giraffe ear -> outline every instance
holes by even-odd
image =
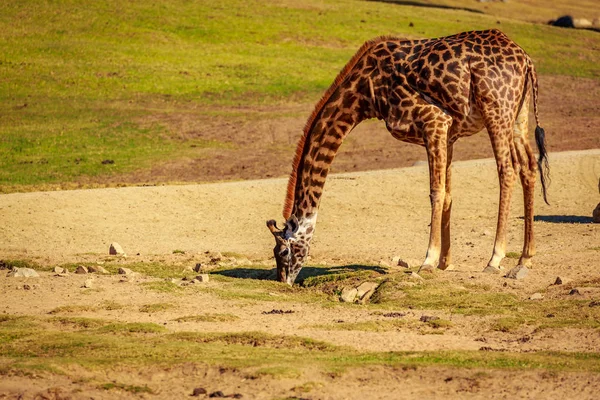
[[[285,236],[289,238],[293,236],[297,231],[299,227],[299,222],[296,216],[292,215],[286,222],[285,231]]]
[[[278,228],[277,228],[275,220],[268,220],[266,223],[267,226],[273,235],[278,235],[282,233],[282,230]]]

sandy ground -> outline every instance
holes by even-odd
[[[280,218],[286,179],[180,186],[138,187],[0,195],[0,259],[32,259],[44,265],[104,260],[111,242],[119,242],[128,254],[128,262],[139,260],[177,260],[176,249],[201,258],[206,251],[235,253],[261,263],[271,263],[272,236],[265,226],[266,219]],[[259,330],[274,334],[299,335],[367,351],[440,350],[478,350],[484,345],[498,350],[519,351],[553,350],[597,353],[600,343],[599,331],[579,330],[503,333],[486,334],[476,319],[437,313],[441,317],[451,319],[456,327],[444,335],[430,335],[407,330],[373,332],[320,329],[319,324],[380,320],[384,317],[359,306],[317,308],[301,302],[262,301],[241,303],[200,291],[180,297],[146,290],[140,285],[147,277],[122,285],[116,276],[95,277],[95,292],[80,289],[86,277],[72,274],[66,279],[43,272],[34,290],[22,290],[22,282],[0,276],[1,294],[13,300],[0,305],[0,313],[41,316],[58,307],[66,305],[97,305],[111,298],[128,305],[124,310],[96,310],[75,315],[131,322],[156,322],[173,331],[231,332]],[[536,193],[536,229],[538,254],[527,279],[506,284],[503,278],[480,273],[491,254],[497,209],[498,185],[494,160],[457,161],[453,168],[453,208],[452,237],[455,271],[437,273],[435,279],[457,283],[473,281],[489,284],[492,290],[514,293],[526,300],[533,292],[544,292],[547,299],[568,296],[564,289],[549,287],[558,275],[573,280],[600,278],[600,224],[591,224],[591,212],[599,201],[598,182],[600,175],[600,150],[550,154],[552,181],[549,192],[550,206],[543,203],[539,189]],[[216,372],[211,368],[195,365],[163,370],[119,371],[132,384],[148,384],[157,390],[154,395],[137,395],[144,398],[183,398],[197,385],[258,399],[289,398],[331,399],[438,398],[593,398],[600,386],[598,374],[576,373],[548,374],[542,371],[485,371],[442,368],[397,369],[381,367],[356,369],[337,377],[326,377],[308,369],[301,378],[261,379],[247,381],[239,371]],[[408,168],[332,175],[327,182],[313,245],[311,263],[335,266],[362,263],[391,262],[392,256],[400,256],[415,265],[422,261],[427,247],[429,218],[428,173],[425,165]],[[69,377],[41,377],[37,379],[15,377],[0,381],[0,398],[115,398],[115,392],[103,392]],[[522,243],[522,194],[519,186],[514,193],[508,233],[508,252],[520,252]],[[237,315],[238,321],[208,323],[174,322],[175,317],[195,314],[198,303],[208,312]],[[142,305],[163,302],[174,303],[175,309],[149,314],[138,311]],[[600,300],[600,288],[589,287],[580,294],[585,299]],[[263,312],[282,308],[293,310],[294,314],[272,316]],[[309,381],[319,383],[307,393],[293,389]],[[516,265],[514,257],[502,262],[506,269]],[[423,312],[410,310],[407,318],[418,319]],[[218,288],[220,282],[209,282],[207,287]],[[73,371],[73,376],[85,376],[83,371]]]

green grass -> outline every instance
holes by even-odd
[[[179,322],[231,322],[235,321],[240,318],[232,314],[216,313],[208,313],[204,314],[184,316],[174,319],[174,321]]]
[[[314,102],[329,85],[337,73],[365,40],[384,34],[412,37],[436,37],[472,29],[501,28],[532,55],[540,73],[599,78],[597,67],[600,57],[592,48],[597,47],[600,40],[596,32],[561,29],[500,18],[462,11],[391,5],[377,2],[301,0],[297,2],[224,0],[219,2],[168,0],[159,2],[131,1],[125,6],[119,1],[90,2],[82,0],[36,1],[4,0],[0,7],[0,190],[5,192],[51,187],[74,187],[108,181],[113,177],[144,169],[167,160],[205,157],[212,149],[233,146],[228,143],[183,134],[163,121],[177,112],[198,120],[216,115],[249,117],[239,107],[280,104],[292,101]],[[269,112],[268,118],[282,116]]]
[[[149,313],[153,313],[165,311],[177,307],[173,304],[169,303],[154,303],[152,304],[147,304],[140,307],[139,310],[140,312]]]
[[[315,371],[343,371],[350,368],[376,366],[443,366],[463,368],[495,368],[520,370],[581,371],[600,373],[600,355],[593,353],[551,352],[511,353],[473,351],[397,352],[364,352],[296,336],[276,335],[259,332],[229,333],[201,333],[189,332],[169,333],[160,327],[152,324],[123,324],[109,323],[97,329],[90,329],[76,324],[74,331],[58,331],[43,320],[24,317],[28,324],[17,323],[17,318],[0,323],[0,371],[20,371],[24,374],[33,369],[60,373],[76,365],[92,373],[97,370],[101,375],[106,368],[115,366],[135,368],[144,367],[163,368],[202,360],[206,365],[251,370],[273,375],[297,373],[299,362]],[[129,389],[117,386],[108,388]]]

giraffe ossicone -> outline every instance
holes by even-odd
[[[316,223],[317,212],[328,172],[335,156],[346,135],[363,120],[374,118],[384,121],[388,130],[397,139],[425,147],[428,158],[430,181],[431,223],[429,243],[421,270],[446,269],[451,265],[450,233],[451,197],[451,164],[454,144],[459,138],[472,135],[486,128],[491,141],[497,165],[500,188],[498,220],[493,251],[487,266],[497,270],[505,254],[506,226],[513,185],[518,173],[523,188],[524,202],[524,243],[519,265],[528,265],[535,252],[533,229],[533,192],[536,174],[539,168],[543,194],[546,201],[546,182],[548,167],[544,131],[539,125],[537,105],[538,95],[537,77],[533,63],[525,51],[498,30],[471,31],[436,39],[408,40],[391,37],[382,37],[366,42],[346,65],[317,104],[306,124],[294,158],[283,213],[286,225],[280,230],[273,220],[266,222],[276,241],[274,253],[277,264],[278,280],[293,284],[308,254]],[[536,124],[535,137],[539,155],[537,161],[528,139],[528,121],[530,90],[533,98],[533,108]]]

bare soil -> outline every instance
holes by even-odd
[[[263,222],[271,218],[280,218],[286,178],[180,186],[136,187],[0,195],[0,259],[30,259],[47,266],[70,262],[105,262],[111,241],[119,242],[129,255],[120,262],[157,261],[185,268],[207,257],[206,252],[220,252],[271,266],[272,237]],[[454,326],[442,335],[411,328],[377,331],[330,329],[331,324],[387,320],[372,308],[331,303],[327,308],[288,299],[283,304],[274,292],[271,300],[252,301],[219,297],[213,292],[223,284],[212,280],[203,289],[178,295],[147,290],[143,284],[153,279],[142,276],[123,283],[116,275],[94,277],[94,290],[81,288],[87,276],[72,274],[65,278],[42,272],[40,278],[17,279],[0,274],[0,292],[6,300],[0,307],[0,313],[43,317],[60,306],[97,305],[109,300],[127,305],[119,310],[93,309],[69,315],[130,322],[152,322],[165,326],[169,331],[230,332],[259,331],[312,338],[365,351],[426,351],[449,350],[528,352],[546,350],[598,354],[600,335],[595,329],[559,329],[538,331],[528,326],[514,332],[486,331],[486,316],[460,316],[447,311],[398,309],[412,322],[427,313],[451,320]],[[0,380],[0,398],[90,399],[127,398],[182,398],[190,395],[196,386],[255,399],[296,398],[316,399],[453,398],[596,398],[600,384],[598,373],[497,369],[489,370],[442,367],[397,368],[364,366],[331,376],[305,366],[301,376],[248,378],[247,372],[206,366],[199,362],[170,368],[146,367],[138,369],[124,367],[93,372],[73,367],[68,376],[42,374],[32,377],[11,377]],[[496,222],[498,187],[495,164],[491,159],[456,162],[453,168],[453,205],[452,238],[455,270],[435,273],[434,281],[465,285],[474,282],[488,285],[491,292],[515,294],[525,302],[535,292],[544,294],[544,300],[569,298],[571,285],[552,285],[558,275],[574,282],[600,282],[600,224],[592,224],[591,213],[600,200],[597,181],[600,176],[600,150],[550,153],[552,176],[548,206],[537,191],[535,227],[538,253],[527,279],[516,281],[481,273],[491,253]],[[427,166],[330,175],[327,182],[309,266],[384,265],[397,255],[416,266],[423,259],[427,244],[430,210]],[[508,252],[520,253],[523,231],[521,187],[514,193],[508,232]],[[149,385],[155,394],[138,394],[101,390],[94,384],[115,378],[132,385]],[[176,322],[177,317],[197,314],[200,310],[237,316],[234,322]],[[579,289],[578,300],[600,300],[600,286],[589,284]],[[151,313],[139,311],[143,305],[168,302],[175,307]],[[502,264],[508,269],[516,264],[517,259],[509,256]],[[295,311],[287,314],[268,314],[275,308]],[[36,287],[24,291],[25,283]],[[240,267],[233,261],[232,270]]]
[[[80,183],[109,184],[158,184],[168,182],[203,182],[282,177],[289,174],[292,157],[305,123],[313,108],[314,104],[288,104],[275,107],[241,106],[226,110],[217,109],[211,110],[186,109],[163,114],[159,112],[141,122],[145,124],[159,124],[167,127],[177,138],[197,138],[223,142],[228,145],[220,148],[198,149],[195,156],[154,165],[151,169],[137,171],[127,175]],[[551,152],[600,148],[600,137],[596,128],[600,123],[600,84],[598,80],[556,76],[539,76],[540,98],[539,110],[542,127],[546,128],[548,148]],[[411,166],[416,162],[426,160],[425,151],[422,147],[401,142],[392,137],[381,122],[374,120],[361,123],[348,135],[332,167],[332,172],[348,172],[397,168]],[[482,159],[493,156],[489,139],[485,132],[461,140],[455,145],[454,160]],[[223,111],[238,115],[224,117]],[[530,115],[530,125],[534,128],[533,115]]]

